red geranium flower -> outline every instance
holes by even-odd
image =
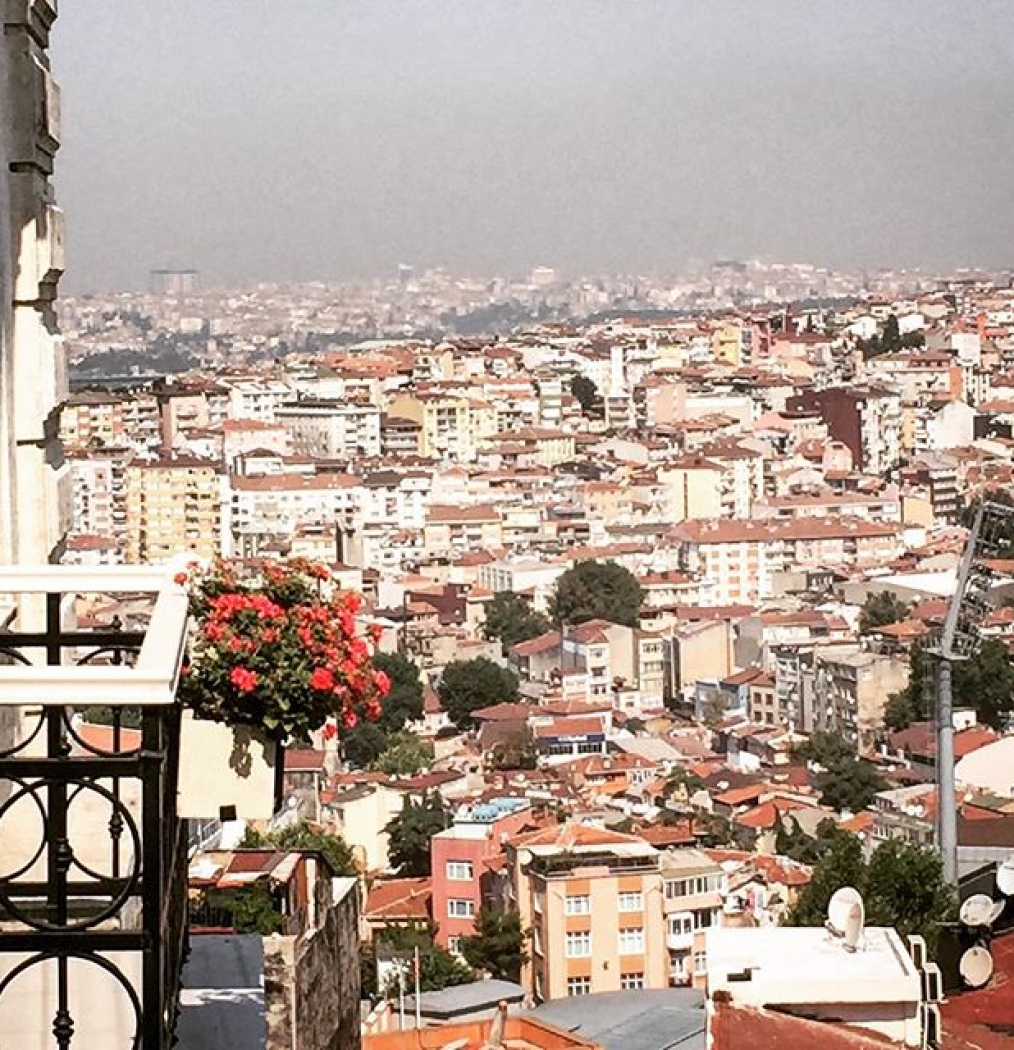
[[[253,691],[257,687],[258,681],[258,676],[255,672],[243,667],[234,667],[230,675],[230,681],[240,692],[245,693]]]
[[[331,690],[334,686],[334,676],[330,669],[323,667],[319,667],[315,669],[310,677],[310,684],[312,688],[320,690]]]

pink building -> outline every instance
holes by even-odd
[[[474,921],[482,904],[489,861],[502,854],[503,841],[531,824],[530,804],[527,799],[500,798],[462,808],[456,815],[452,826],[431,838],[432,904],[434,921],[437,925],[437,944],[456,952],[461,937],[474,932]]]

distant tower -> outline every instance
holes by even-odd
[[[412,265],[403,263],[398,266],[398,275],[399,283],[402,287],[406,287],[412,280],[414,275],[414,269]]]
[[[555,269],[551,267],[540,266],[533,269],[530,276],[530,281],[533,286],[540,288],[546,288],[556,283],[557,277]]]
[[[198,287],[199,272],[192,269],[159,269],[150,271],[151,294],[162,296],[181,298],[196,292]]]

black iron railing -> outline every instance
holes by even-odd
[[[176,704],[135,709],[103,708],[103,740],[81,728],[81,718],[96,708],[44,707],[20,710],[23,729],[18,740],[0,752],[0,1011],[27,988],[52,988],[51,1045],[58,1050],[91,1050],[88,1018],[72,1015],[76,981],[87,982],[86,969],[98,968],[118,987],[117,1002],[93,1003],[95,1010],[122,1010],[132,1050],[167,1050],[172,1045],[187,927],[187,844],[185,823],[175,816],[181,711]],[[0,660],[26,664],[41,651],[48,666],[132,662],[145,636],[115,623],[97,631],[65,630],[61,624],[61,595],[47,594],[45,631],[0,633]],[[30,812],[39,840],[19,853],[6,848]],[[0,1048],[8,1046],[0,1032]]]

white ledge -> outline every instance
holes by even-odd
[[[145,706],[174,704],[186,643],[189,597],[185,588],[175,583],[173,577],[180,567],[178,563],[162,566],[125,566],[98,570],[82,566],[0,567],[0,607],[6,595],[47,594],[75,595],[88,594],[151,594],[155,601],[135,665],[59,665],[22,664],[0,665],[0,706],[59,705]],[[17,648],[17,634],[10,636],[11,648]],[[87,648],[87,642],[75,646],[75,651]],[[0,632],[0,647],[7,640]]]

